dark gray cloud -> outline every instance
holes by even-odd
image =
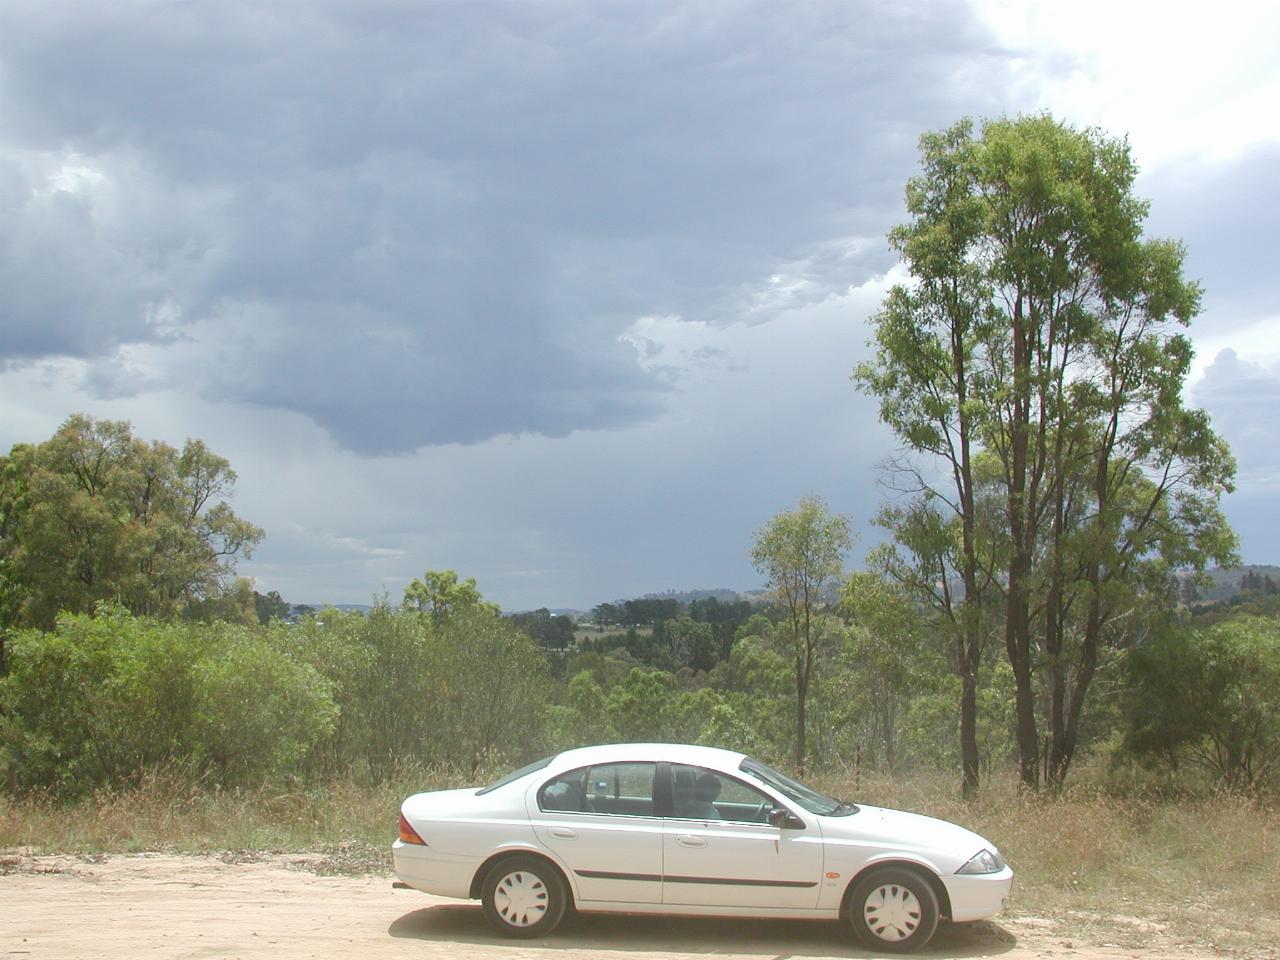
[[[1280,445],[1277,441],[1276,412],[1280,407],[1280,363],[1268,366],[1243,359],[1232,348],[1220,351],[1195,386],[1192,395],[1194,402],[1211,414],[1216,429],[1230,442],[1237,460],[1241,481],[1250,485],[1265,484],[1280,487]]]
[[[1216,332],[1234,328],[1276,313],[1275,279],[1276,223],[1280,221],[1280,144],[1270,143],[1254,147],[1231,159],[1215,162],[1189,160],[1162,168],[1140,182],[1139,191],[1153,200],[1148,226],[1149,233],[1181,239],[1187,246],[1187,274],[1201,281],[1205,288],[1205,313],[1195,327]]]
[[[1234,350],[1226,349],[1219,352],[1193,389],[1192,400],[1209,412],[1217,432],[1228,441],[1237,461],[1237,492],[1225,498],[1224,507],[1241,539],[1242,558],[1247,562],[1276,563],[1276,545],[1280,540],[1280,512],[1275,508],[1280,499],[1280,446],[1277,442],[1276,410],[1280,409],[1280,363],[1273,362],[1270,366],[1242,359]]]
[[[673,315],[716,323],[760,322],[863,281],[892,262],[881,237],[896,217],[918,134],[968,113],[999,112],[1004,60],[960,4],[279,3],[15,5],[0,7],[0,209],[17,228],[0,248],[0,280],[7,292],[3,355],[8,363],[60,355],[88,358],[97,368],[89,381],[116,396],[128,392],[131,367],[111,355],[122,344],[162,344],[135,386],[171,379],[217,400],[242,401],[304,413],[352,451],[384,453],[526,431],[550,435],[640,423],[664,409],[669,382],[618,338],[639,315]]]

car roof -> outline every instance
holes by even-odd
[[[615,762],[658,762],[662,761],[732,770],[738,767],[745,755],[740,752],[707,746],[661,743],[620,743],[589,746],[568,750],[556,756],[553,765],[562,770],[596,763]]]

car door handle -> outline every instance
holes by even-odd
[[[707,841],[703,838],[690,835],[680,835],[676,837],[677,843],[689,847],[707,847]]]
[[[577,838],[577,833],[572,829],[564,827],[554,827],[550,829],[550,833],[553,837],[570,840]]]

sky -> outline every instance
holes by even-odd
[[[1238,459],[1238,490],[1224,501],[1246,562],[1279,562],[1280,274],[1273,226],[1280,221],[1280,6],[1221,0],[1207,18],[1202,4],[1087,2],[609,2],[593,0],[58,2],[0,2],[0,448],[47,439],[73,412],[131,421],[138,436],[176,444],[198,436],[238,471],[232,507],[267,533],[240,572],[292,602],[367,603],[431,569],[454,568],[505,609],[574,608],[671,589],[762,586],[748,556],[754,530],[810,493],[852,516],[860,537],[851,564],[883,535],[869,522],[886,497],[880,469],[896,445],[848,374],[869,352],[867,319],[903,273],[884,236],[905,218],[903,183],[917,171],[919,135],[957,122],[1038,110],[1129,139],[1151,210],[1146,233],[1185,241],[1188,273],[1205,285],[1204,310],[1189,330],[1198,352],[1186,399],[1207,410]]]

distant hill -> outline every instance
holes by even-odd
[[[343,611],[355,611],[367,614],[372,609],[372,605],[364,604],[320,603],[292,603],[290,607],[290,617],[300,616],[310,612],[317,612],[329,607]]]
[[[646,594],[640,599],[673,599],[682,604],[686,605],[696,600],[705,600],[713,597],[722,602],[731,602],[741,599],[753,599],[764,592],[760,590],[748,591],[737,591],[727,588],[717,588],[713,589],[696,589],[679,591],[671,590],[663,592]]]
[[[1197,603],[1206,605],[1224,602],[1239,594],[1246,576],[1251,574],[1264,579],[1268,577],[1280,588],[1280,566],[1265,564],[1250,564],[1232,568],[1217,568],[1207,572],[1212,584],[1207,587],[1197,587]],[[1180,579],[1186,580],[1189,574],[1179,574]]]

